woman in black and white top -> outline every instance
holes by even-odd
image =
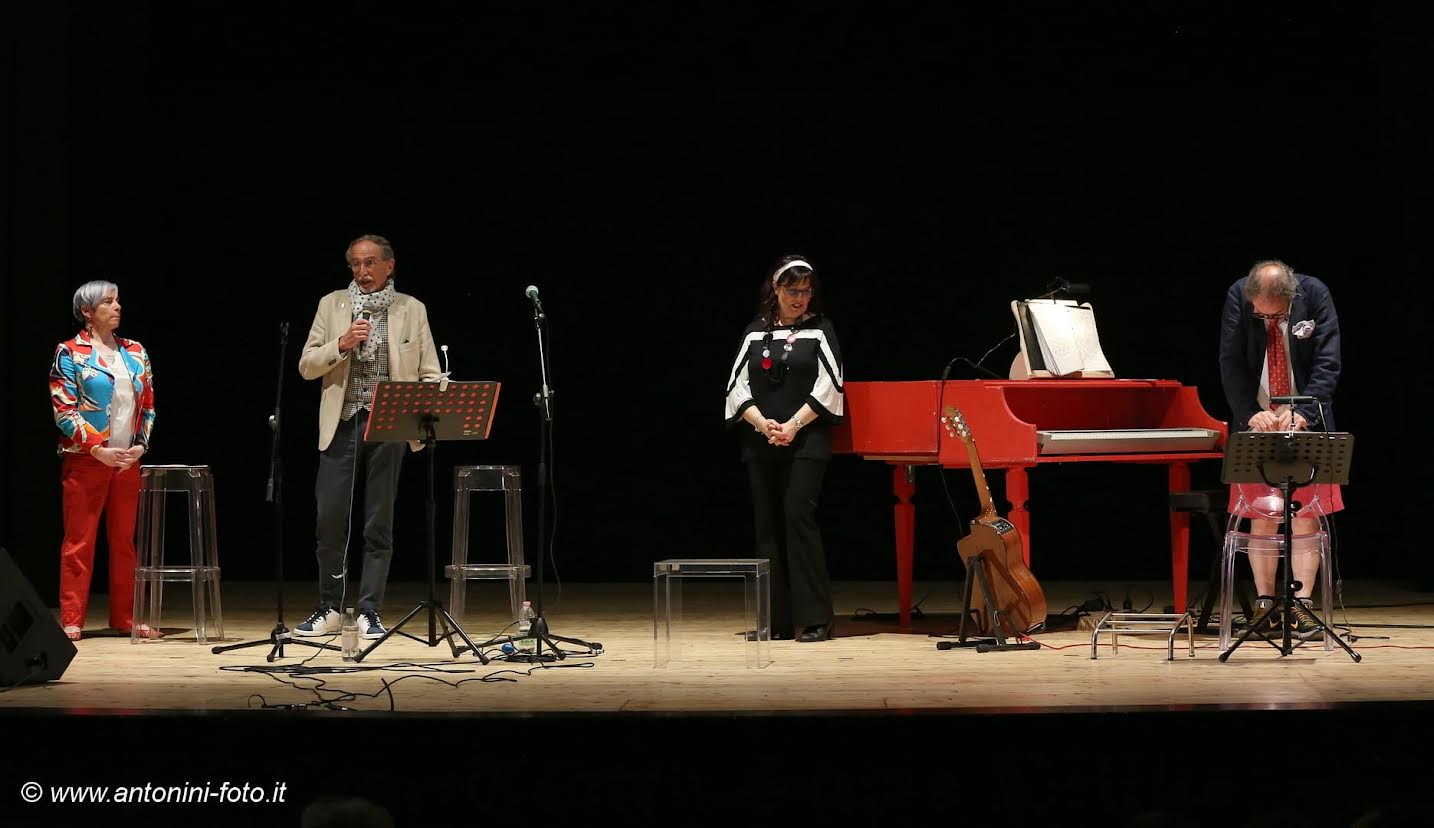
[[[746,328],[727,386],[726,416],[729,426],[744,420],[753,430],[741,429],[741,456],[746,463],[753,497],[757,555],[772,561],[772,638],[814,642],[832,638],[834,630],[831,588],[816,514],[823,476],[832,454],[831,426],[843,418],[842,362],[833,324],[820,313],[818,274],[809,262],[799,256],[784,256],[762,285],[756,319]]]

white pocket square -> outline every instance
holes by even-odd
[[[1313,333],[1315,326],[1313,320],[1305,320],[1297,323],[1292,329],[1292,334],[1299,339],[1308,339]]]

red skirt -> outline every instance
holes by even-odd
[[[1282,490],[1262,483],[1231,484],[1228,512],[1244,518],[1279,520],[1283,518],[1284,504]],[[1343,507],[1340,484],[1313,484],[1295,489],[1294,500],[1302,506],[1295,517],[1310,518],[1341,511]]]

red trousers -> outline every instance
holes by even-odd
[[[109,553],[110,627],[128,632],[133,624],[133,590],[136,561],[135,537],[141,469],[137,463],[122,472],[99,461],[88,454],[67,453],[63,456],[61,473],[63,494],[64,536],[61,548],[60,597],[61,626],[84,627],[95,554],[96,538],[101,514],[105,512]]]

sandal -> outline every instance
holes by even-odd
[[[69,640],[76,641],[80,640],[82,635],[82,631],[80,627],[71,625],[63,627],[63,630]]]
[[[164,633],[158,629],[152,628],[147,624],[140,624],[136,631],[134,627],[128,628],[113,627],[123,635],[146,639],[158,639],[164,637]]]
[[[148,639],[158,639],[164,637],[164,633],[157,629],[152,628],[146,624],[141,624],[138,628],[136,637]]]

